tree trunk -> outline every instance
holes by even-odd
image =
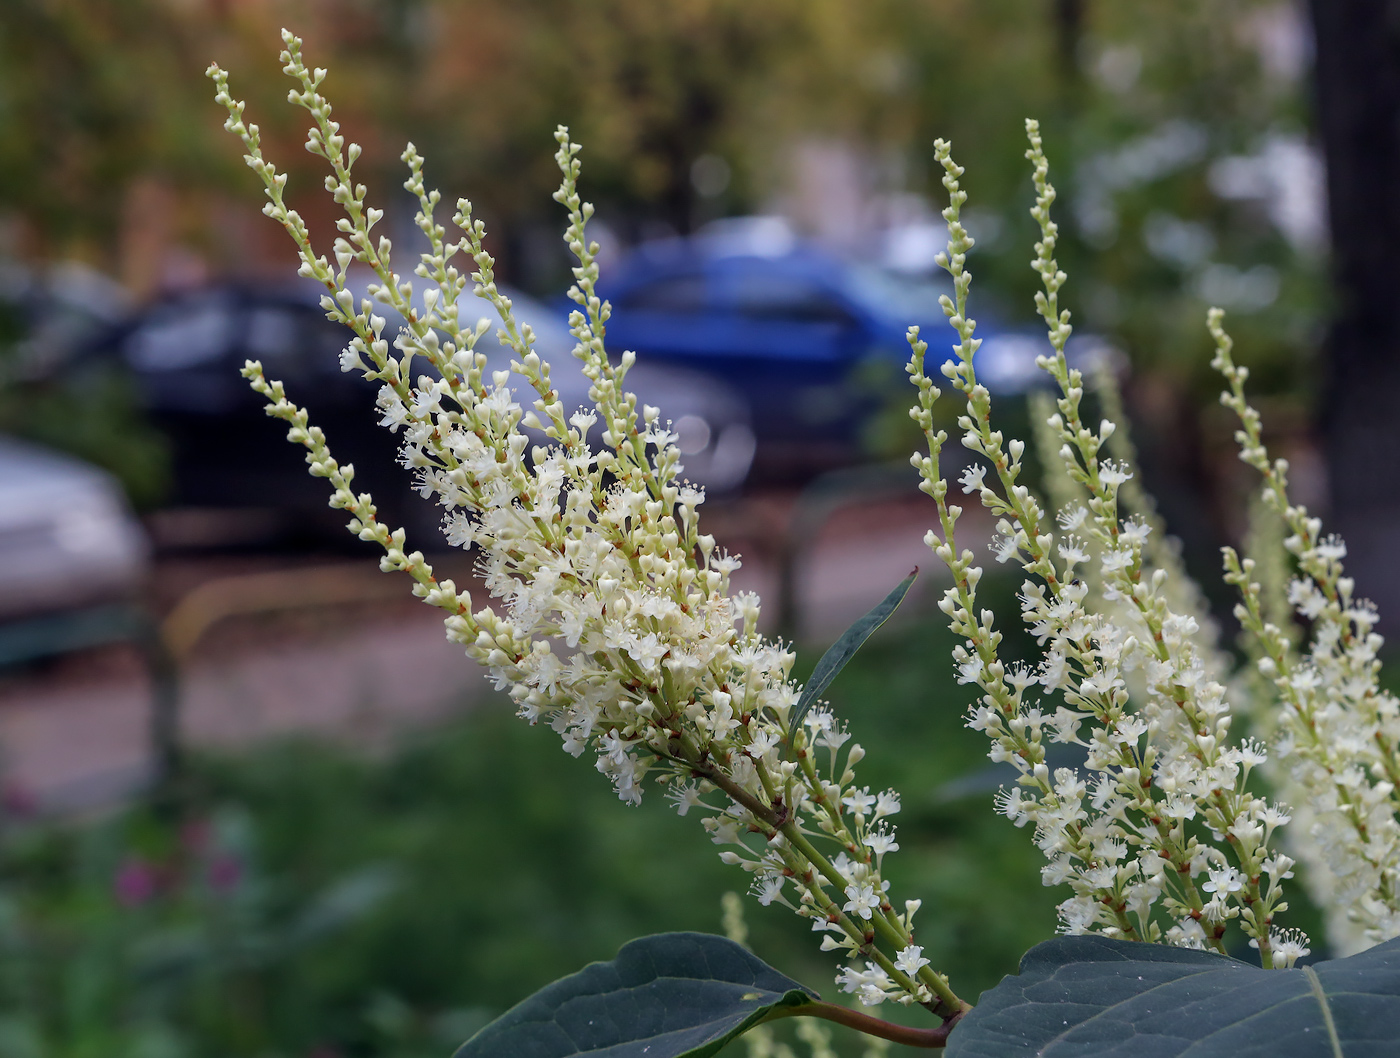
[[[1085,22],[1085,0],[1053,0],[1053,20],[1056,44],[1057,60],[1060,66],[1061,77],[1066,84],[1077,85],[1080,73],[1080,54]]]
[[[1372,598],[1380,607],[1383,633],[1400,631],[1400,3],[1395,0],[1309,0],[1316,41],[1316,107],[1327,170],[1335,308],[1326,344],[1327,383],[1322,422],[1330,480],[1332,508],[1330,524],[1345,538],[1349,549],[1348,572],[1356,577],[1358,594]]]

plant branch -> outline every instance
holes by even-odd
[[[751,794],[744,790],[717,769],[704,764],[687,762],[694,774],[712,783],[738,804],[749,811],[756,817],[776,829],[783,826],[785,817],[772,807],[764,804]]]
[[[891,1023],[843,1006],[823,1001],[817,1001],[799,1006],[776,1008],[767,1020],[796,1016],[809,1016],[831,1021],[870,1035],[908,1046],[932,1049],[944,1048],[950,1033],[970,1007],[962,1009],[946,1018],[942,1024],[934,1028],[921,1029]]]

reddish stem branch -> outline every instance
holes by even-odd
[[[812,1016],[835,1022],[867,1034],[909,1046],[930,1049],[944,1048],[950,1033],[969,1008],[958,1011],[937,1027],[922,1029],[904,1026],[885,1021],[843,1006],[822,1001],[818,1001],[794,1007],[782,1008],[774,1012],[774,1019],[793,1016]]]

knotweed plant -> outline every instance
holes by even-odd
[[[1047,325],[1051,352],[1038,358],[1061,392],[1048,426],[1061,446],[1056,454],[1079,494],[1058,512],[1055,528],[1030,489],[1019,482],[1025,445],[991,428],[991,396],[975,375],[975,322],[966,316],[971,278],[964,259],[973,242],[958,220],[965,193],[946,141],[935,144],[951,203],[945,212],[951,240],[940,260],[954,278],[954,295],[943,306],[960,340],[942,371],[965,399],[962,444],[986,460],[965,470],[960,483],[997,518],[997,559],[1019,562],[1027,577],[1021,592],[1022,618],[1045,650],[1039,667],[1009,669],[999,661],[994,614],[977,610],[976,593],[982,570],[971,551],[955,549],[955,526],[962,509],[948,502],[948,483],[938,472],[946,432],[933,430],[933,403],[941,393],[924,371],[926,344],[912,331],[911,376],[920,394],[914,417],[924,432],[930,454],[914,457],[926,490],[936,501],[942,535],[931,531],[927,541],[955,578],[939,605],[965,643],[954,650],[961,680],[982,691],[968,723],[992,739],[992,758],[1014,764],[1021,779],[998,797],[997,808],[1020,827],[1030,823],[1049,862],[1042,872],[1048,884],[1068,884],[1074,893],[1060,907],[1063,930],[1070,934],[1101,930],[1111,936],[1225,950],[1225,933],[1236,922],[1259,950],[1264,966],[1289,965],[1306,950],[1300,939],[1274,928],[1294,861],[1270,847],[1275,830],[1289,819],[1287,811],[1248,790],[1249,773],[1268,758],[1258,741],[1231,739],[1232,711],[1225,687],[1208,673],[1195,615],[1172,611],[1165,589],[1170,572],[1150,561],[1148,521],[1121,513],[1118,493],[1134,472],[1103,454],[1116,425],[1105,419],[1093,429],[1081,418],[1084,382],[1063,353],[1072,328],[1058,298],[1065,278],[1053,259],[1057,232],[1048,210],[1054,198],[1037,126],[1028,124],[1037,195],[1033,216],[1042,231],[1033,266],[1044,283],[1036,304]],[[1085,767],[1050,770],[1045,763],[1045,739],[1085,747]],[[1085,572],[1094,576],[1104,607],[1092,608]],[[1059,697],[1053,711],[1027,692]]]
[[[725,861],[749,873],[758,902],[789,907],[843,960],[835,982],[866,1007],[890,1000],[930,1011],[934,1025],[910,1029],[828,1002],[762,964],[735,941],[689,933],[647,938],[536,995],[469,1041],[462,1054],[708,1054],[759,1022],[796,1014],[820,1016],[911,1045],[955,1047],[1001,1029],[959,997],[914,938],[919,899],[895,899],[884,876],[885,858],[898,851],[899,794],[861,785],[855,769],[866,753],[819,695],[847,658],[896,605],[907,582],[832,648],[805,689],[792,681],[793,651],[759,631],[759,598],[730,588],[738,562],[699,528],[704,491],[688,484],[670,423],[626,390],[634,355],[606,349],[610,305],[597,294],[598,246],[586,237],[592,207],[579,197],[580,149],[563,126],[555,134],[573,275],[571,328],[592,406],[565,408],[529,327],[517,322],[469,200],[457,201],[450,236],[413,144],[402,153],[425,247],[405,265],[377,228],[383,217],[353,173],[361,148],[346,141],[296,36],[283,33],[290,100],[311,117],[306,148],[327,164],[326,189],[343,211],[330,258],[319,254],[222,69],[209,67],[227,122],[266,189],[265,213],[285,227],[300,255],[300,274],[323,284],[325,313],[350,329],[340,366],[377,385],[381,424],[401,437],[400,458],[424,496],[443,506],[446,540],[474,551],[489,602],[442,578],[379,513],[282,385],[250,361],[243,371],[348,516],[350,531],[382,548],[381,569],[408,573],[416,596],[444,611],[447,634],[486,669],[526,722],[549,726],[572,756],[589,755],[628,805],[657,785],[682,816],[695,815]],[[1281,923],[1297,858],[1338,925],[1353,922],[1355,947],[1400,935],[1398,702],[1380,689],[1375,612],[1343,574],[1344,547],[1288,496],[1286,463],[1268,458],[1218,311],[1210,319],[1244,460],[1263,475],[1263,497],[1292,559],[1287,596],[1310,634],[1302,647],[1254,577],[1262,558],[1224,552],[1260,679],[1231,679],[1231,661],[1144,492],[1114,421],[1087,422],[1085,380],[1065,357],[1071,314],[1062,305],[1048,166],[1035,122],[1027,123],[1035,185],[1037,307],[1048,329],[1048,352],[1038,359],[1059,393],[1038,429],[1051,510],[1025,480],[1025,444],[994,427],[991,393],[978,379],[960,168],[940,140],[953,293],[942,304],[958,341],[940,371],[961,401],[960,441],[977,459],[951,484],[940,468],[948,433],[936,428],[927,341],[910,329],[913,416],[928,446],[912,458],[937,514],[926,541],[952,574],[939,605],[960,641],[952,661],[970,693],[969,726],[988,735],[992,760],[1013,765],[1018,778],[996,796],[997,810],[1030,833],[1045,856],[1043,883],[1065,889],[1059,932],[1097,946],[1055,941],[1059,961],[1146,960],[1160,973],[1248,972],[1252,987],[1311,989],[1333,1043],[1353,1029],[1331,1013],[1319,970],[1254,977],[1309,955],[1308,939]],[[1036,665],[1004,663],[998,616],[977,601],[983,566],[956,538],[958,486],[996,519],[995,559],[1021,566],[1020,616],[1041,648]],[[491,371],[480,344],[489,334],[511,353],[511,370]],[[1050,768],[1047,743],[1076,745],[1082,765]],[[473,321],[468,293],[490,305],[500,325]],[[1224,957],[1246,942],[1258,951],[1255,969]],[[366,297],[352,293],[352,269],[373,274]],[[1044,945],[1028,954],[1021,980],[1034,975]]]

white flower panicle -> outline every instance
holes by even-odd
[[[1265,967],[1289,961],[1274,954],[1274,916],[1288,907],[1281,894],[1293,862],[1269,847],[1282,812],[1248,788],[1251,772],[1266,756],[1257,744],[1231,742],[1232,710],[1198,617],[1174,608],[1166,560],[1154,566],[1147,544],[1155,524],[1150,509],[1122,510],[1119,493],[1134,476],[1127,463],[1106,458],[1115,423],[1105,419],[1095,429],[1082,421],[1083,379],[1064,357],[1071,319],[1057,299],[1066,277],[1054,261],[1057,229],[1048,212],[1054,197],[1037,125],[1026,123],[1038,199],[1032,213],[1042,232],[1033,266],[1043,282],[1036,304],[1047,325],[1051,352],[1037,362],[1058,384],[1059,396],[1045,427],[1066,481],[1059,536],[1031,490],[1020,482],[1024,443],[991,428],[991,394],[976,378],[974,320],[968,318],[966,254],[973,244],[958,218],[966,196],[946,141],[935,144],[949,196],[949,245],[939,262],[953,277],[954,293],[942,305],[960,340],[942,371],[963,397],[962,444],[987,462],[964,474],[962,484],[997,518],[998,559],[1016,558],[1028,576],[1021,593],[1022,617],[1043,650],[1036,671],[1011,669],[997,656],[1001,638],[991,612],[976,605],[981,566],[953,540],[960,508],[949,504],[938,461],[947,432],[933,430],[932,405],[940,393],[923,370],[926,345],[911,328],[911,375],[920,397],[911,414],[924,431],[929,453],[913,459],[937,505],[941,534],[930,532],[927,542],[952,571],[954,583],[939,604],[963,642],[953,653],[960,679],[981,691],[967,723],[992,739],[991,759],[1011,763],[1020,774],[1017,786],[1002,791],[996,807],[1018,825],[1034,824],[1035,840],[1046,856],[1045,884],[1068,884],[1074,894],[1060,906],[1062,930],[1225,950],[1226,930],[1235,922],[1258,947]],[[1050,769],[1046,762],[1045,739],[1084,747],[1085,767]]]
[[[604,345],[610,306],[596,294],[598,248],[585,234],[592,207],[578,196],[579,146],[556,130],[566,242],[575,259],[570,325],[592,406],[565,408],[529,327],[517,324],[469,201],[457,201],[454,238],[434,217],[441,196],[423,183],[424,160],[410,143],[403,155],[425,245],[408,277],[395,270],[391,241],[373,231],[383,216],[351,174],[361,149],[344,138],[296,37],[283,32],[291,101],[312,116],[306,147],[329,165],[326,188],[343,211],[331,258],[315,254],[304,220],[284,203],[285,176],[261,155],[259,134],[216,65],[208,73],[269,199],[264,208],[297,244],[302,274],[324,285],[324,311],[352,331],[340,365],[376,385],[380,424],[394,432],[421,494],[443,506],[447,542],[474,550],[490,606],[435,573],[332,456],[323,434],[256,361],[243,371],[350,518],[349,529],[382,549],[381,569],[407,572],[419,597],[445,611],[446,630],[510,697],[522,719],[554,729],[568,754],[591,757],[624,802],[637,804],[650,777],[682,816],[696,813],[724,860],[747,871],[757,900],[791,907],[847,962],[836,981],[863,1003],[920,1003],[950,1022],[966,1009],[914,940],[915,900],[894,906],[883,864],[898,848],[899,795],[859,784],[854,769],[865,753],[825,704],[799,712],[791,651],[758,633],[759,598],[730,590],[738,562],[698,528],[704,493],[686,483],[674,433],[625,389],[633,353],[611,359]],[[977,688],[967,725],[988,735],[991,757],[1019,773],[994,803],[1044,851],[1043,882],[1071,889],[1059,912],[1063,931],[1224,950],[1237,927],[1272,968],[1308,955],[1308,938],[1276,924],[1296,861],[1277,848],[1283,835],[1315,884],[1369,941],[1400,935],[1400,702],[1380,688],[1376,615],[1343,573],[1344,546],[1287,496],[1286,463],[1269,459],[1216,310],[1210,318],[1229,405],[1241,416],[1241,457],[1264,475],[1263,499],[1283,528],[1296,573],[1285,594],[1310,633],[1301,648],[1256,579],[1257,561],[1225,549],[1226,579],[1240,590],[1239,617],[1276,706],[1272,752],[1236,729],[1236,713],[1257,718],[1246,679],[1232,681],[1207,611],[1135,475],[1131,446],[1115,432],[1116,392],[1100,390],[1107,419],[1085,422],[1083,376],[1066,361],[1071,314],[1060,307],[1053,190],[1036,123],[1027,122],[1040,238],[1033,263],[1051,351],[1037,360],[1059,389],[1036,434],[1055,508],[1048,511],[1022,479],[1025,444],[992,427],[992,398],[976,374],[976,322],[968,317],[970,236],[959,219],[966,197],[946,141],[935,145],[948,195],[948,250],[938,258],[954,282],[942,305],[959,340],[942,372],[961,396],[960,441],[977,459],[955,482],[994,516],[996,559],[1022,568],[1021,618],[1041,648],[1033,666],[1006,663],[994,614],[977,601],[983,566],[954,539],[960,514],[939,465],[948,433],[933,426],[939,389],[925,371],[926,343],[910,328],[913,416],[928,446],[912,458],[940,523],[925,539],[953,576],[939,604],[960,641],[953,654],[958,682]],[[466,291],[492,305],[512,368],[492,373],[478,345],[491,326],[461,319]],[[1051,768],[1046,743],[1079,746],[1083,765]],[[1294,807],[1268,801],[1258,787],[1263,772],[1281,780]],[[357,299],[347,285],[352,267],[374,273],[367,297]],[[407,322],[390,334],[381,305]]]
[[[1210,677],[1223,680],[1233,667],[1233,658],[1219,647],[1219,628],[1201,588],[1188,574],[1182,558],[1180,541],[1168,533],[1166,523],[1159,513],[1154,499],[1143,486],[1139,476],[1134,473],[1118,487],[1119,510],[1129,517],[1124,530],[1145,539],[1142,554],[1144,572],[1166,570],[1165,597],[1172,611],[1197,622],[1193,635],[1199,655]],[[1126,415],[1116,377],[1107,364],[1101,364],[1095,375],[1092,388],[1106,422],[1126,425]],[[1128,428],[1110,430],[1104,447],[1111,457],[1130,467],[1137,465],[1137,456]]]
[[[284,31],[283,67],[297,85],[288,97],[312,116],[306,148],[329,164],[326,187],[344,211],[331,261],[314,253],[305,223],[283,201],[286,179],[261,153],[257,126],[245,122],[221,69],[209,70],[249,165],[267,186],[266,213],[284,226],[298,247],[302,274],[324,284],[326,314],[354,332],[341,363],[378,385],[382,424],[402,437],[401,457],[426,495],[444,506],[448,541],[476,549],[482,578],[496,605],[475,607],[469,593],[435,576],[420,552],[408,550],[403,531],[379,523],[370,496],[352,491],[353,467],[338,465],[308,417],[254,361],[244,373],[306,452],[312,473],[331,480],[333,505],[351,513],[350,530],[383,547],[382,569],[408,572],[418,596],[447,612],[447,631],[513,699],[522,718],[552,727],[572,755],[592,754],[624,802],[637,803],[648,775],[665,785],[680,815],[695,811],[725,860],[749,871],[760,902],[787,904],[823,934],[822,945],[865,966],[838,978],[864,1002],[920,1002],[947,1019],[966,1009],[912,941],[915,901],[893,908],[881,864],[899,846],[890,817],[899,811],[898,795],[858,786],[853,767],[865,754],[828,709],[820,705],[792,724],[799,689],[789,680],[794,654],[758,633],[758,597],[730,592],[730,574],[740,565],[698,529],[703,492],[680,481],[680,451],[654,408],[641,408],[624,386],[633,353],[611,362],[603,345],[610,306],[595,293],[598,247],[585,236],[592,207],[578,197],[579,150],[562,127],[556,133],[562,182],[555,196],[569,214],[565,239],[575,258],[571,328],[594,407],[565,409],[527,327],[516,325],[510,302],[497,288],[483,225],[461,199],[453,220],[462,236],[452,242],[433,216],[441,197],[423,183],[423,160],[411,144],[403,154],[426,245],[413,268],[423,287],[393,269],[392,245],[372,231],[382,216],[351,175],[360,147],[346,143],[320,89],[326,71],[304,66],[299,39]],[[488,327],[462,323],[458,302],[469,284],[503,321],[495,337],[513,353],[511,369],[486,376],[487,357],[476,348]],[[352,265],[371,269],[376,281],[358,304],[346,286]],[[379,304],[393,307],[408,325],[389,335]],[[527,382],[530,406],[523,409],[510,385],[513,374]],[[521,426],[541,430],[550,443],[531,447]],[[600,421],[604,446],[594,452],[586,435]]]
[[[1288,498],[1287,460],[1271,460],[1261,438],[1261,419],[1243,393],[1249,370],[1233,363],[1231,340],[1222,327],[1223,312],[1212,309],[1208,323],[1218,351],[1212,364],[1230,384],[1221,401],[1238,414],[1240,457],[1263,477],[1263,500],[1288,534],[1282,544],[1297,567],[1286,596],[1311,631],[1301,651],[1290,633],[1269,614],[1253,558],[1242,558],[1231,548],[1224,548],[1226,579],[1241,592],[1235,615],[1256,643],[1258,669],[1274,690],[1284,783],[1302,818],[1288,836],[1318,890],[1321,905],[1340,912],[1331,929],[1338,946],[1354,948],[1400,935],[1400,792],[1400,702],[1379,685],[1381,637],[1374,631],[1377,614],[1371,603],[1356,596],[1354,582],[1344,574],[1345,545],[1335,536],[1323,536],[1321,522]]]

